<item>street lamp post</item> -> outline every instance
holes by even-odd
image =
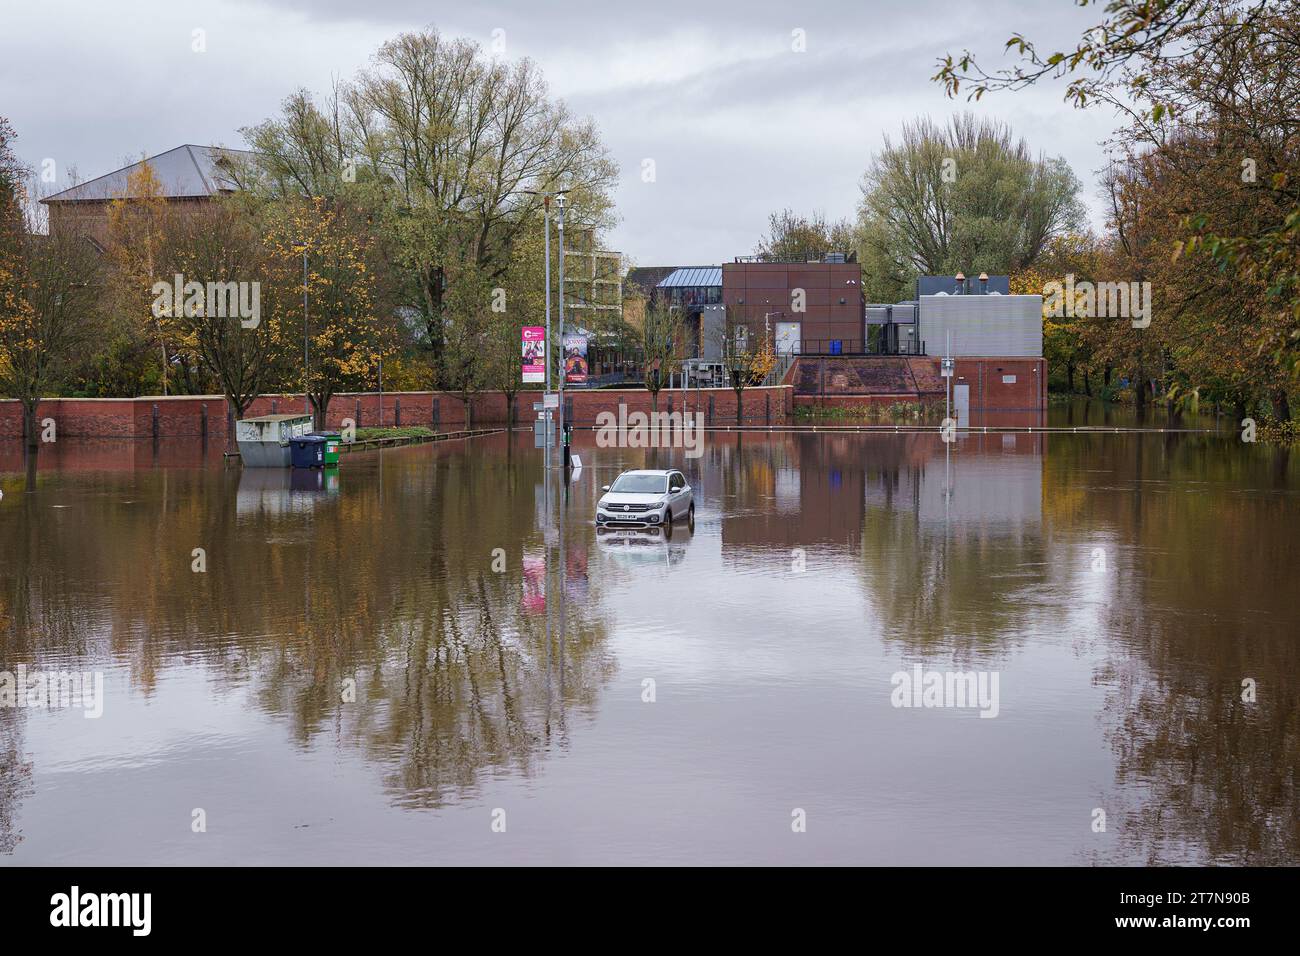
[[[558,430],[562,446],[562,465],[567,468],[570,463],[570,450],[566,439],[564,393],[567,365],[564,342],[565,326],[565,290],[564,213],[566,201],[564,195],[560,194],[556,196],[557,213],[558,257],[559,278],[558,287],[559,321],[559,335],[561,362],[559,386]]]
[[[780,318],[785,316],[784,310],[775,312],[764,312],[764,348],[771,348],[775,353],[775,347],[771,335],[771,326],[770,321],[772,316],[776,316]]]
[[[301,250],[303,259],[303,301],[304,323],[304,365],[303,376],[305,413],[312,414],[309,387],[308,365],[309,357],[308,295],[308,248],[306,240],[300,240],[294,246],[295,250]]]
[[[548,682],[550,677],[551,627],[551,583],[550,548],[544,537],[551,527],[551,455],[549,410],[544,410],[544,469],[545,532],[544,530],[543,593],[545,605],[545,637],[548,658],[547,671]],[[549,233],[549,214],[552,197],[551,193],[543,193],[544,221],[544,280],[545,326],[544,362],[545,368],[544,393],[549,394],[551,386],[551,367],[553,360],[551,345],[550,244]]]
[[[549,394],[551,390],[552,367],[554,355],[552,347],[551,326],[550,236],[549,215],[552,200],[555,200],[559,213],[559,228],[563,230],[563,216],[564,196],[568,189],[559,190],[519,190],[524,194],[542,197],[544,213],[544,274],[545,324],[545,392]],[[563,321],[563,256],[561,231],[561,272],[560,276],[561,322]],[[550,468],[550,443],[548,434],[545,446],[545,468]],[[563,362],[563,349],[561,341],[561,356]],[[561,383],[564,376],[561,372]],[[546,416],[551,413],[547,409]]]
[[[551,311],[549,214],[552,195],[548,193],[543,196],[544,214],[544,274],[545,296],[545,331],[546,337],[545,352],[545,392],[549,393],[551,389],[551,369],[553,358],[551,351]]]
[[[544,210],[545,360],[545,390],[548,395],[551,390],[553,358],[551,328],[550,232],[549,217],[551,202],[555,201],[557,209],[557,227],[559,231],[559,284],[561,361],[558,430],[563,438],[563,396],[564,374],[563,330],[564,326],[564,283],[563,214],[565,203],[564,194],[569,190],[551,190],[545,191],[523,190],[527,194],[541,196]],[[567,562],[564,547],[564,520],[562,512],[557,517],[560,564],[558,571],[559,581],[559,604],[558,608],[561,664],[561,696],[563,696],[564,610],[564,592]],[[544,565],[545,636],[548,658],[547,674],[549,683],[550,665],[552,600],[550,551],[549,542],[545,548],[546,558]],[[546,514],[545,524],[549,531],[551,506],[550,476],[551,448],[548,417],[546,422],[548,429],[545,442],[544,495]],[[564,448],[564,465],[568,464],[569,448]],[[564,500],[567,505],[567,488]],[[550,415],[548,408],[543,414]]]

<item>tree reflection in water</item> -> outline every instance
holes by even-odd
[[[1174,435],[969,435],[947,448],[933,435],[747,437],[743,450],[724,450],[726,492],[738,499],[722,529],[737,562],[752,549],[836,546],[857,550],[868,625],[911,658],[948,661],[956,668],[1015,666],[1014,653],[1061,635],[1083,658],[1097,661],[1093,679],[1106,693],[1100,724],[1114,757],[1114,785],[1079,799],[1100,801],[1120,845],[1110,854],[1081,851],[1092,862],[1294,864],[1300,857],[1300,708],[1295,679],[1300,672],[1300,645],[1296,643],[1297,478],[1286,448],[1243,448],[1229,437]],[[1242,680],[1258,682],[1257,702],[1242,702]],[[1105,574],[1093,571],[1092,559],[1099,544],[1109,563]]]
[[[590,712],[614,669],[601,606],[580,587],[590,534],[571,545],[569,602],[562,634],[556,621],[547,647],[543,618],[527,611],[522,570],[525,554],[545,555],[534,487],[537,469],[507,453],[503,436],[459,448],[350,459],[335,480],[277,470],[164,470],[119,474],[42,473],[35,494],[17,494],[27,520],[1,523],[0,659],[44,667],[68,661],[129,668],[134,691],[147,698],[168,667],[201,666],[214,675],[216,693],[246,692],[259,708],[287,722],[295,739],[306,749],[324,734],[377,764],[396,803],[436,807],[495,767],[530,774],[546,747],[563,746],[569,712]],[[206,573],[191,571],[193,548],[206,551]],[[491,570],[493,548],[505,551],[505,573]],[[356,680],[355,702],[344,701],[344,680]],[[12,806],[18,790],[8,786],[1,796]]]
[[[1296,484],[1282,449],[1242,447],[1229,439],[1171,436],[1104,440],[1092,438],[1055,449],[1048,470],[1063,478],[1083,466],[1125,476],[1124,484],[1088,498],[1092,521],[1111,528],[1126,547],[1116,550],[1118,584],[1100,624],[1109,639],[1097,679],[1109,690],[1103,719],[1116,761],[1115,819],[1127,852],[1154,864],[1188,863],[1294,865],[1300,856],[1300,714],[1295,677],[1300,673],[1300,651],[1295,632]],[[1255,703],[1242,701],[1244,679],[1258,682]]]
[[[0,664],[112,668],[129,674],[133,698],[150,699],[170,672],[209,676],[204,694],[250,702],[305,752],[327,745],[355,752],[399,807],[441,807],[474,796],[487,774],[534,775],[551,749],[565,747],[573,721],[593,717],[616,668],[610,637],[616,622],[637,664],[685,649],[678,666],[700,695],[773,694],[788,701],[789,731],[818,736],[827,696],[872,715],[896,661],[926,659],[965,669],[1041,669],[1073,693],[1063,724],[1100,747],[1076,778],[1083,823],[1060,837],[1063,857],[1089,862],[1295,863],[1300,857],[1296,780],[1300,746],[1294,584],[1300,482],[1287,455],[1197,435],[971,435],[946,448],[935,435],[713,434],[687,468],[698,495],[701,539],[691,549],[606,547],[585,573],[596,535],[587,518],[602,476],[620,468],[682,465],[666,451],[582,450],[592,475],[569,507],[565,630],[547,639],[545,577],[556,583],[557,541],[547,541],[537,458],[499,439],[349,458],[334,484],[324,476],[208,468],[78,469],[65,450],[60,469],[0,476]],[[0,712],[0,848],[12,853],[23,805],[35,800],[25,738],[36,715]],[[759,782],[772,772],[767,744],[728,737]],[[1085,811],[1099,805],[1108,811],[1107,850],[1091,850]],[[693,699],[704,732],[729,726],[734,710]],[[606,607],[606,601],[635,600],[639,575],[663,616]],[[799,579],[789,569],[796,548],[817,555],[816,573]],[[711,661],[752,650],[760,659],[751,673]],[[718,602],[708,634],[682,608]],[[1004,760],[1035,753],[1029,736],[1000,746]],[[1257,680],[1257,702],[1241,701],[1242,679]],[[207,572],[191,572],[193,548],[205,549]],[[827,614],[814,601],[824,593],[841,602]],[[1106,554],[1105,574],[1089,566],[1094,549]],[[774,683],[739,688],[747,672]],[[357,684],[354,703],[342,699],[349,678]],[[493,570],[493,549],[501,549],[506,571]],[[909,806],[887,808],[906,824]]]

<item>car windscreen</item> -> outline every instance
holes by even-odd
[[[625,474],[619,477],[611,487],[611,492],[641,494],[661,494],[667,490],[667,481],[666,476]]]

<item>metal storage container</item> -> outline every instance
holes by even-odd
[[[290,415],[269,415],[240,420],[236,424],[236,438],[243,464],[247,467],[288,467],[291,463],[290,439],[308,434],[312,430],[313,420],[311,415],[305,414]]]

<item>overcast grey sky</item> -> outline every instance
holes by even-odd
[[[1001,63],[1003,42],[1016,30],[1045,43],[1071,43],[1099,17],[1095,8],[1079,11],[1070,0],[823,0],[814,4],[769,2],[522,2],[431,3],[411,0],[0,0],[0,111],[16,128],[19,156],[34,166],[53,158],[61,185],[73,166],[83,180],[183,143],[243,146],[238,130],[273,115],[285,96],[300,85],[319,92],[363,66],[383,41],[402,31],[430,27],[490,44],[495,29],[503,30],[507,57],[529,56],[540,64],[555,95],[595,121],[622,171],[616,197],[620,221],[609,242],[639,265],[719,263],[752,252],[773,209],[821,210],[832,218],[855,215],[861,175],[886,135],[897,136],[903,121],[925,114],[941,120],[968,104],[949,100],[931,79],[937,56],[969,47],[991,64]],[[1066,157],[1084,183],[1084,199],[1100,217],[1094,175],[1103,162],[1101,142],[1118,123],[1106,110],[1077,111],[1063,102],[1061,84],[986,97],[975,111],[1006,120],[1035,150]],[[642,182],[642,160],[655,160],[656,182]],[[206,52],[192,51],[194,30],[205,31]],[[806,51],[791,49],[795,29],[805,31]]]

